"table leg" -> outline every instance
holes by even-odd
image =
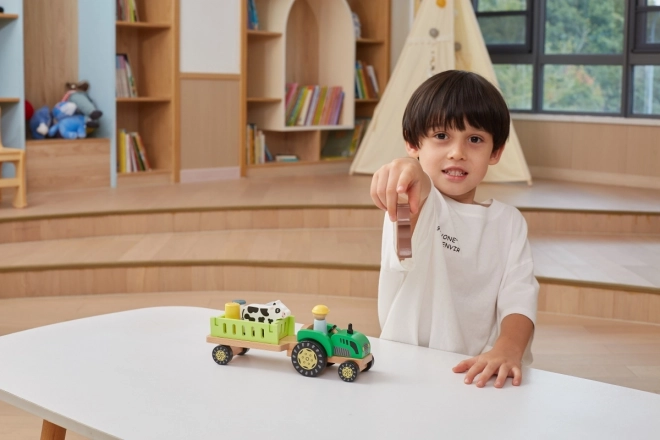
[[[41,436],[41,440],[64,440],[66,435],[66,429],[65,429],[46,420],[43,421]]]

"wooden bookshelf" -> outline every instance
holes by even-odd
[[[242,176],[252,176],[257,169],[262,176],[264,170],[277,169],[279,174],[288,167],[299,170],[307,167],[312,172],[316,172],[314,164],[350,164],[350,159],[324,160],[320,154],[328,132],[335,130],[349,130],[353,128],[356,116],[371,116],[379,99],[355,100],[355,61],[359,59],[375,66],[381,94],[389,77],[389,40],[390,0],[255,0],[259,21],[259,30],[248,29],[248,0],[242,0],[241,73],[240,162]],[[286,125],[286,84],[294,82],[300,85],[341,86],[344,96],[338,125]],[[266,143],[271,154],[296,154],[299,158],[299,162],[248,163],[247,147],[248,143],[247,124],[254,124],[265,133]],[[362,24],[362,38],[355,39],[351,9],[359,14]]]
[[[11,97],[0,97],[0,104],[13,104],[18,103],[20,102],[20,98],[16,97],[17,98]]]
[[[148,182],[161,181],[167,176],[171,182],[178,182],[180,173],[179,120],[178,110],[179,104],[178,76],[179,62],[179,0],[136,0],[139,22],[124,21],[120,20],[116,21],[116,53],[127,53],[137,91],[138,97],[128,97],[116,96],[117,120],[116,124],[117,130],[122,129],[128,132],[138,132],[142,138],[152,170],[129,173],[118,173],[118,186],[147,184]],[[117,139],[117,148],[121,145]]]
[[[0,13],[0,20],[15,20],[19,18],[19,16],[18,14]]]

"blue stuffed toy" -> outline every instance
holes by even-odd
[[[85,116],[80,114],[75,114],[76,106],[71,102],[59,102],[54,106],[52,114],[55,119],[55,123],[51,127],[48,133],[50,137],[55,137],[59,134],[60,137],[67,139],[86,138],[86,127]]]
[[[30,119],[29,124],[29,128],[31,132],[33,139],[44,139],[49,132],[52,121],[50,110],[48,106],[43,106],[34,113]]]

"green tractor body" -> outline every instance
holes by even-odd
[[[319,331],[311,329],[302,329],[297,332],[297,339],[299,342],[309,340],[319,343],[325,350],[328,357],[333,356],[338,356],[356,359],[361,359],[370,354],[371,348],[368,338],[364,334],[352,330],[350,323],[348,329],[341,329],[335,328],[336,332],[332,333],[334,326],[328,323],[328,334],[324,334]]]

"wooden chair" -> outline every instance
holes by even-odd
[[[15,178],[2,178],[0,169],[0,201],[2,188],[16,187],[13,203],[14,208],[23,208],[27,206],[26,193],[25,153],[23,149],[10,148],[4,147],[2,143],[1,132],[0,130],[0,167],[5,162],[13,163],[15,167]],[[1,109],[0,111],[0,119],[1,117]]]

